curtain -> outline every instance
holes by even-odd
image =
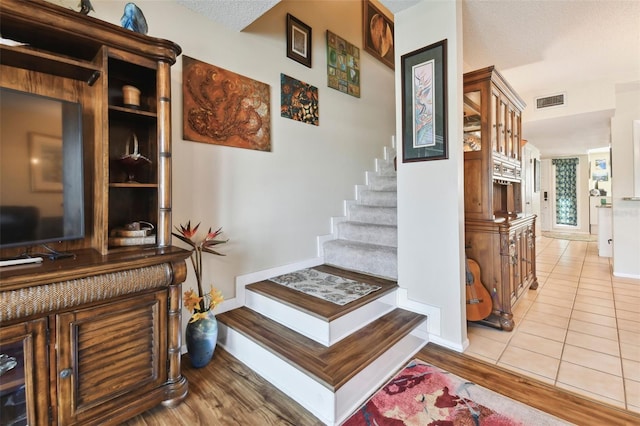
[[[555,178],[556,188],[556,224],[577,226],[577,178],[576,180],[577,170],[578,158],[567,158],[565,159],[553,159],[552,163],[556,168]]]

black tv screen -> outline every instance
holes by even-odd
[[[84,237],[84,207],[82,135],[82,104],[4,88],[0,88],[0,247],[29,246],[65,240],[80,239]]]

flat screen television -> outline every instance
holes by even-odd
[[[85,238],[82,135],[82,105],[78,103],[0,87],[0,248],[27,246]]]

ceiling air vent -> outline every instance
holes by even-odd
[[[560,106],[564,106],[566,101],[566,94],[564,93],[554,95],[536,98],[536,109],[541,109]]]

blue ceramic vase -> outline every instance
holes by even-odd
[[[187,349],[192,366],[196,368],[201,368],[206,366],[211,360],[217,343],[218,329],[218,323],[214,314],[211,310],[207,312],[207,317],[192,323],[187,324],[185,336]]]

